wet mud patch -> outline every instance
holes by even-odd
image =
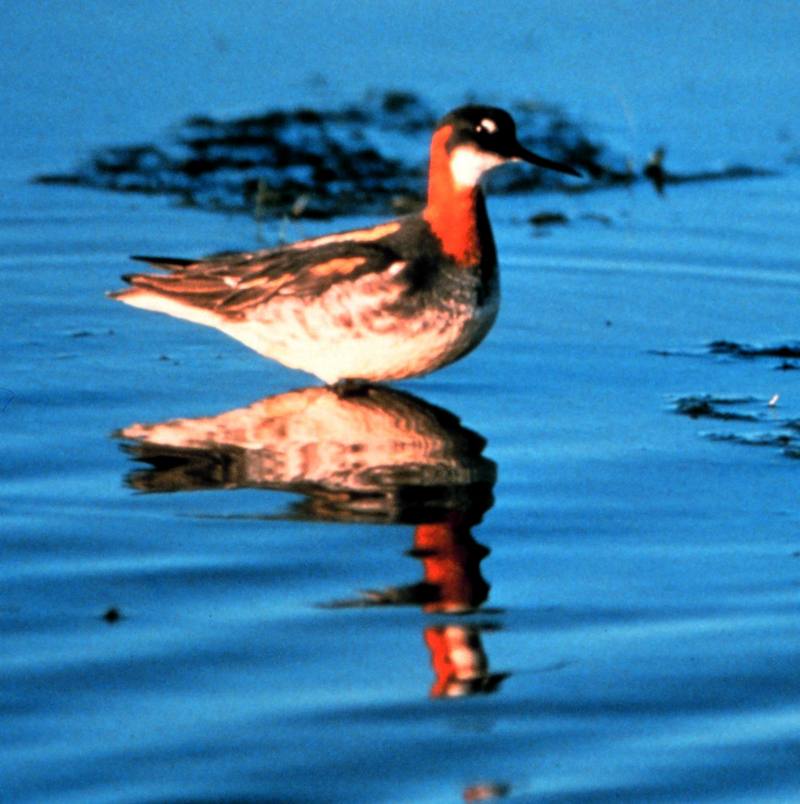
[[[405,213],[421,207],[425,193],[428,147],[431,131],[441,112],[413,93],[394,91],[369,94],[358,103],[327,109],[272,109],[241,117],[223,119],[198,114],[178,124],[159,142],[116,145],[99,149],[69,172],[40,175],[34,181],[51,184],[72,185],[117,191],[171,196],[185,205],[213,211],[246,212],[260,219],[289,215],[300,218],[323,218],[356,213]],[[616,152],[554,105],[532,102],[506,104],[518,123],[520,138],[531,148],[580,169],[587,178],[582,184],[547,171],[510,170],[492,179],[494,192],[527,192],[540,187],[576,192],[645,180],[654,181],[652,164],[636,169],[626,155]],[[763,175],[763,171],[740,166],[685,175],[672,174],[661,166],[655,184],[660,192],[668,183]]]
[[[776,409],[778,397],[766,400],[748,396],[736,397],[725,397],[703,394],[676,397],[672,401],[674,413],[693,419],[735,424],[735,429],[708,431],[701,431],[699,435],[712,441],[732,443],[744,446],[773,448],[792,458],[800,458],[800,417],[785,417],[780,415]]]

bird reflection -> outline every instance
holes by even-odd
[[[467,786],[463,792],[463,800],[467,802],[488,801],[506,797],[511,791],[510,785],[500,782],[483,782]]]
[[[345,392],[331,388],[312,387],[262,399],[248,406],[211,417],[177,419],[157,424],[133,424],[117,432],[132,456],[150,467],[132,472],[126,480],[136,490],[151,492],[249,488],[274,489],[302,494],[303,499],[288,516],[360,523],[405,523],[413,526],[413,544],[409,554],[422,563],[422,580],[412,585],[365,591],[355,598],[330,603],[334,607],[411,605],[448,620],[426,627],[424,635],[435,677],[430,692],[433,697],[453,697],[494,691],[506,675],[490,672],[481,637],[486,626],[459,617],[475,611],[487,600],[490,586],[482,576],[480,564],[490,551],[474,539],[471,532],[491,506],[497,466],[483,455],[486,439],[464,427],[451,412],[398,390],[369,385]]]

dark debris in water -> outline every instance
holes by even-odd
[[[710,395],[690,395],[674,399],[674,412],[695,419],[704,419],[737,423],[742,429],[706,432],[701,435],[713,441],[733,443],[745,446],[768,447],[779,450],[788,457],[800,459],[800,419],[779,417],[772,402],[777,402],[777,396],[768,402],[751,397],[717,397]],[[730,410],[732,406],[747,408],[745,412]],[[759,425],[759,430],[753,429],[751,425]]]
[[[650,354],[666,357],[684,357],[701,358],[711,356],[746,360],[761,359],[780,359],[779,363],[774,364],[773,369],[781,371],[792,371],[800,368],[800,363],[794,361],[800,360],[800,341],[789,341],[772,345],[753,345],[725,339],[711,341],[706,346],[686,349],[657,349],[649,350]]]
[[[558,225],[565,225],[569,223],[569,217],[564,213],[556,211],[541,211],[529,217],[529,223],[536,227],[542,227]]]
[[[704,170],[688,173],[675,173],[668,170],[665,166],[666,149],[662,146],[655,149],[650,156],[642,171],[642,177],[651,183],[658,194],[663,195],[667,186],[706,181],[743,179],[765,177],[775,175],[774,171],[745,165],[734,165],[718,170]]]
[[[566,226],[572,224],[572,219],[565,213],[558,210],[541,210],[528,217],[528,221],[535,229],[539,233],[546,231],[551,227]],[[598,223],[606,227],[613,226],[613,220],[610,216],[600,213],[589,212],[580,214],[577,219]]]
[[[106,610],[102,616],[102,619],[108,624],[112,625],[118,622],[122,619],[122,615],[120,611],[117,607],[111,607]]]
[[[708,345],[708,349],[711,354],[724,355],[747,359],[764,357],[788,360],[800,358],[800,342],[795,341],[772,346],[756,346],[725,340],[715,340]]]
[[[790,434],[775,432],[762,432],[758,433],[747,434],[729,433],[710,433],[706,436],[711,440],[715,441],[728,442],[751,446],[764,446],[784,449],[792,446],[796,447],[800,445]]]
[[[171,196],[186,205],[211,210],[249,212],[260,218],[288,215],[306,218],[322,218],[359,212],[404,213],[419,207],[424,199],[429,137],[438,115],[422,98],[407,92],[369,93],[361,102],[332,109],[272,109],[241,117],[222,119],[198,114],[182,122],[161,142],[111,146],[97,150],[71,172],[37,176],[37,182],[81,186],[118,191]],[[524,143],[550,157],[574,166],[591,179],[581,185],[548,171],[512,170],[492,180],[495,192],[529,191],[539,187],[575,191],[629,183],[646,178],[646,169],[637,173],[627,160],[590,135],[556,106],[526,102],[510,105]],[[702,174],[681,177],[665,173],[664,183],[752,175],[750,168]]]
[[[730,421],[758,421],[758,417],[754,414],[744,413],[728,410],[728,406],[744,404],[753,401],[749,398],[720,398],[707,395],[681,397],[675,400],[675,412],[694,419],[705,418]]]

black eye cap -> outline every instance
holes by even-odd
[[[439,121],[437,128],[447,125],[454,125],[454,132],[448,144],[448,150],[456,145],[476,141],[476,130],[486,119],[495,124],[497,133],[483,131],[483,137],[490,137],[489,141],[482,140],[479,144],[488,150],[492,150],[507,159],[516,159],[527,162],[541,168],[552,170],[581,178],[582,174],[571,166],[542,157],[524,148],[516,139],[516,127],[512,117],[504,110],[497,107],[474,105],[468,105],[452,110]]]

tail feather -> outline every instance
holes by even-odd
[[[165,269],[169,272],[139,273],[126,273],[122,277],[131,287],[107,293],[109,297],[135,307],[167,314],[176,317],[211,326],[219,326],[221,319],[216,309],[231,293],[231,286],[221,277],[198,274],[188,269],[199,264],[196,260],[135,255],[132,259]]]
[[[135,287],[146,288],[159,293],[180,297],[202,295],[227,296],[230,292],[230,287],[216,278],[197,277],[189,275],[178,276],[167,274],[157,274],[129,274],[123,275],[122,279]]]
[[[166,294],[156,289],[141,286],[137,283],[132,287],[107,293],[110,298],[128,305],[153,312],[157,312],[203,325],[220,328],[224,321],[215,311],[213,302],[208,296],[200,295],[182,295]]]
[[[160,257],[141,255],[133,255],[129,258],[135,261],[144,262],[159,268],[174,271],[179,271],[184,269],[189,266],[197,264],[197,260],[181,258],[164,257]]]

